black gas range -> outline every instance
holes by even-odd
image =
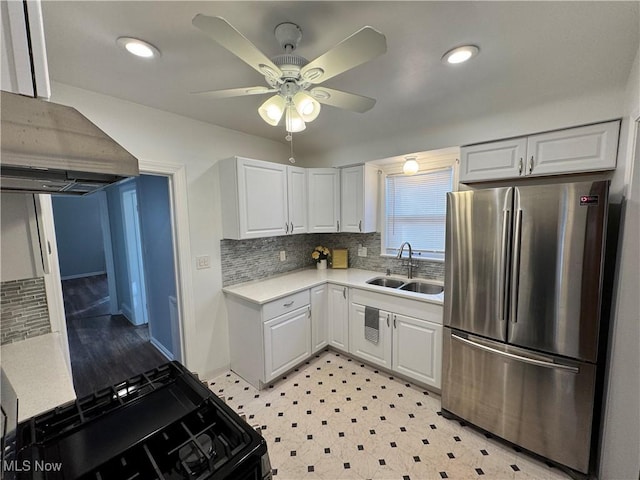
[[[18,424],[6,450],[3,462],[4,480],[108,480],[154,480],[203,479],[264,480],[271,479],[271,470],[265,439],[178,362],[171,362],[75,401],[70,402]]]

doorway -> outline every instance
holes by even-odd
[[[176,287],[176,263],[169,177],[160,175],[143,175],[85,197],[53,197],[53,206],[72,372],[77,395],[81,396],[154,367],[169,360],[182,359],[180,317]]]

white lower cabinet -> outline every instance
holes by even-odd
[[[308,305],[294,311],[264,322],[265,381],[269,381],[293,367],[311,355],[311,309]]]
[[[442,326],[434,323],[399,314],[393,314],[393,369],[400,373],[429,385],[440,388],[441,382],[441,360],[442,338]]]
[[[391,315],[389,312],[379,311],[378,320],[379,324],[378,335],[378,341],[374,342],[365,338],[365,306],[353,303],[351,303],[349,315],[350,335],[349,352],[371,363],[391,369],[392,359],[392,349],[390,321]]]
[[[328,325],[329,345],[337,349],[345,351],[349,351],[349,320],[348,297],[348,287],[332,284],[328,284]]]
[[[357,357],[381,367],[386,368],[430,386],[441,389],[442,321],[442,306],[398,298],[393,296],[352,289],[349,323],[350,325],[349,352]],[[379,309],[379,338],[377,344],[365,338],[365,305]]]
[[[312,353],[316,353],[328,345],[328,298],[327,294],[328,290],[327,285],[325,284],[315,287],[310,290],[311,296],[311,325]]]

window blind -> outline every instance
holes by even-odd
[[[453,168],[449,167],[445,169],[430,171],[409,176],[401,175],[386,177],[385,234],[385,253],[390,254],[396,254],[398,249],[403,242],[408,241],[415,252],[438,257],[444,255],[445,241],[446,193],[452,191],[453,175]]]

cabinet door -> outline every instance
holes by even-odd
[[[288,216],[289,224],[288,233],[307,233],[307,188],[306,169],[299,167],[287,166],[287,181],[288,203]]]
[[[509,178],[516,178],[524,175],[524,166],[526,154],[527,139],[523,137],[508,140],[464,147],[461,148],[461,158],[459,178],[460,182],[470,182]]]
[[[349,344],[348,305],[347,295],[348,291],[347,287],[328,284],[328,290],[329,300],[328,318],[329,344],[336,348],[344,351],[348,351]]]
[[[307,169],[308,191],[308,233],[318,233],[335,232],[340,231],[339,227],[340,211],[340,174],[339,170],[332,168],[313,168]]]
[[[349,352],[367,361],[386,368],[391,368],[391,349],[392,345],[391,338],[391,313],[381,310],[379,312],[378,321],[379,333],[378,342],[375,343],[365,338],[365,306],[355,303],[351,303],[349,315],[349,323],[350,327],[349,338]]]
[[[398,314],[392,314],[393,336],[393,369],[401,373],[433,387],[441,388],[442,326],[426,321]]]
[[[287,182],[285,165],[248,159],[239,158],[237,163],[238,185],[238,200],[240,232],[241,238],[256,238],[281,235],[285,235],[288,225]]]
[[[328,325],[327,321],[328,317],[328,298],[327,293],[328,289],[326,284],[311,289],[311,315],[312,349],[313,354],[327,346],[328,342]]]
[[[295,311],[275,318],[264,323],[265,382],[269,381],[288,370],[311,355],[311,330],[310,307],[306,306]]]
[[[348,232],[362,232],[362,225],[364,213],[364,166],[347,167],[341,170],[341,231]]]
[[[580,172],[611,170],[615,169],[620,125],[619,121],[610,122],[535,135],[528,137],[526,175],[547,175]]]

